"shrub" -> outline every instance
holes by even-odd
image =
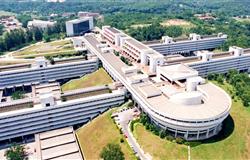
[[[131,120],[130,127],[130,128],[133,133],[134,129],[134,124],[139,122],[139,119],[137,119],[132,121]]]
[[[167,135],[166,138],[167,140],[172,141],[174,140],[174,137],[170,135]]]
[[[120,138],[120,143],[123,143],[124,141],[124,139],[122,138]]]
[[[176,143],[181,144],[183,144],[185,141],[183,138],[179,137],[176,138]]]
[[[11,96],[12,99],[14,100],[21,99],[25,98],[25,94],[24,96],[25,93],[22,91],[15,91]]]
[[[145,125],[146,130],[149,130],[150,128],[150,126],[147,122]]]
[[[159,135],[161,139],[162,137],[162,139],[166,137],[167,136],[166,131],[162,130],[160,130]]]
[[[61,97],[61,101],[64,102],[68,101],[67,100],[67,98],[65,97]]]
[[[26,151],[25,150],[24,146],[20,145],[18,145],[14,144],[10,149],[6,150],[4,156],[7,158],[5,159],[12,160],[26,160],[28,159],[28,155]]]
[[[120,134],[123,134],[121,127],[119,130]]]

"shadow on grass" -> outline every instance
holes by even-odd
[[[228,138],[233,132],[235,127],[233,118],[232,118],[230,114],[223,122],[222,130],[218,133],[219,134],[208,139],[199,141],[189,142],[191,147],[193,147],[203,144],[215,143],[216,142],[222,141]]]

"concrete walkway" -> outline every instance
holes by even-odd
[[[133,134],[130,129],[130,123],[134,118],[135,111],[136,109],[134,107],[133,109],[129,109],[122,111],[118,113],[118,117],[115,118],[117,124],[120,125],[121,128],[126,138],[128,143],[134,152],[136,156],[137,156],[142,160],[150,160],[152,159],[150,155],[145,153],[137,142],[133,135]]]

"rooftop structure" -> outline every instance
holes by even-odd
[[[74,131],[72,127],[66,127],[68,128],[64,128],[45,132],[40,133],[35,135],[36,148],[37,152],[37,158],[43,160],[51,160],[66,159],[77,160],[81,160],[83,159],[76,139]]]

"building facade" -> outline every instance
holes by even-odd
[[[61,64],[50,65],[47,63],[49,62],[44,59],[37,59],[35,65],[30,68],[24,69],[20,69],[0,72],[0,88],[2,89],[7,88],[11,88],[17,86],[29,85],[43,83],[65,79],[70,78],[76,78],[92,72],[98,69],[99,65],[99,60],[95,58],[93,59],[80,61]]]
[[[66,30],[67,36],[77,36],[85,34],[87,32],[88,32],[94,28],[93,17],[84,17],[86,18],[77,19],[69,21],[66,22]]]
[[[163,43],[152,44],[148,45],[149,47],[166,56],[167,55],[176,54],[193,52],[195,51],[212,49],[216,48],[225,42],[228,36],[220,33],[216,36],[212,36],[206,37],[201,38],[201,36],[196,34],[190,34],[190,35],[189,39],[185,40],[173,40],[173,38],[169,37],[163,37]]]
[[[44,131],[56,129],[74,125],[86,123],[102,113],[112,107],[121,105],[125,99],[125,94],[126,94],[124,90],[116,90],[111,93],[104,94],[100,95],[77,99],[64,102],[55,102],[54,106],[44,107],[40,106],[35,106],[31,108],[10,112],[0,113],[0,141],[4,142],[9,143],[12,138],[24,136],[39,133]],[[0,107],[4,107],[5,103],[1,103]]]

